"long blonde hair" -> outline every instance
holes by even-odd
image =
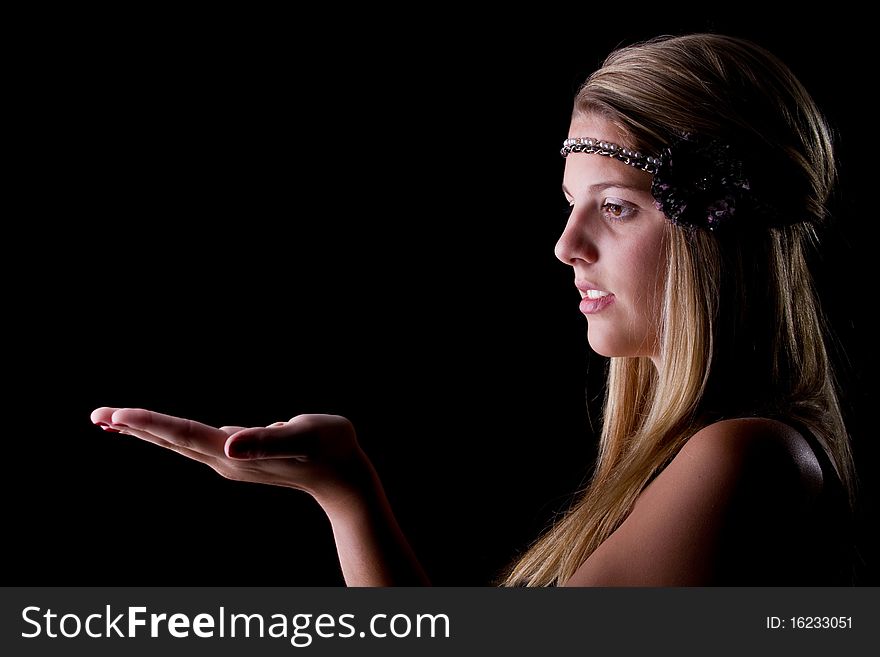
[[[826,205],[837,178],[830,130],[811,97],[787,67],[769,52],[745,40],[719,35],[695,34],[678,37],[662,37],[614,51],[581,88],[575,100],[574,117],[597,113],[614,124],[635,150],[655,152],[683,132],[723,138],[753,150],[777,203],[801,223],[777,227],[742,225],[719,234],[667,225],[668,256],[660,326],[661,364],[658,370],[648,357],[611,357],[598,455],[591,479],[567,511],[495,582],[504,586],[553,586],[565,581],[626,518],[639,494],[699,429],[726,417],[760,416],[794,420],[808,426],[830,458],[853,505],[856,476],[825,339],[830,335],[807,264],[808,248],[818,246],[815,225],[826,218]]]

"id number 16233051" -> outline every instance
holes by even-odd
[[[777,616],[766,616],[766,629],[776,630],[781,629],[852,629],[853,625],[853,621],[851,616],[793,616],[784,618]]]

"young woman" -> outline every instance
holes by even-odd
[[[829,129],[808,93],[780,61],[754,44],[726,36],[699,34],[654,40],[615,51],[580,89],[562,154],[566,157],[563,190],[572,212],[556,247],[556,257],[572,268],[574,285],[580,290],[592,349],[610,360],[599,454],[590,483],[563,517],[521,555],[495,583],[507,586],[600,585],[817,585],[850,583],[847,528],[854,495],[854,469],[825,343],[826,330],[806,262],[837,175]],[[286,486],[308,491],[329,515],[347,585],[427,585],[427,578],[396,523],[378,478],[349,421],[337,415],[303,415],[265,427],[213,427],[143,409],[95,409],[91,419],[106,429],[128,433],[205,463],[227,478]]]

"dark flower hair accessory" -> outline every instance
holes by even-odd
[[[662,150],[660,157],[661,162],[654,175],[651,190],[655,200],[655,207],[663,212],[669,220],[678,225],[707,228],[713,230],[735,218],[737,212],[749,207],[757,209],[749,180],[744,172],[742,160],[737,157],[731,145],[716,139],[700,138],[687,134]]]

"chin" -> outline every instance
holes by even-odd
[[[588,337],[588,342],[591,349],[599,355],[606,357],[616,357],[629,355],[625,349],[621,349],[621,345],[614,345],[612,341],[605,340]]]
[[[644,343],[640,344],[634,344],[630,342],[625,343],[606,333],[599,335],[597,330],[596,334],[588,333],[588,342],[592,351],[601,356],[609,358],[616,357],[639,357],[656,358],[655,352],[650,349],[646,349]]]
[[[610,334],[604,327],[596,331],[596,327],[592,327],[588,332],[588,342],[591,349],[599,355],[610,358],[613,357],[635,357],[644,355],[644,349],[640,349],[638,345],[634,344],[630,341],[621,341],[619,335]]]

